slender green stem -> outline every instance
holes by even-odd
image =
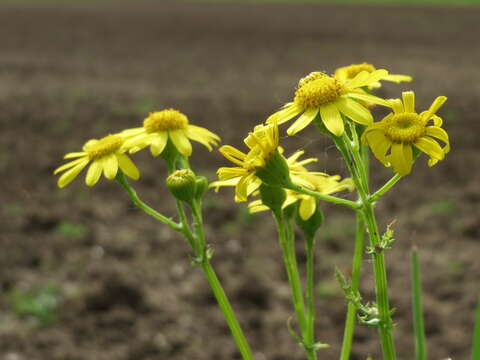
[[[415,339],[415,348],[416,360],[427,360],[427,355],[424,326],[423,317],[422,295],[421,284],[420,266],[416,247],[413,247],[411,253],[411,262],[412,272],[411,276],[412,290],[412,301],[413,319]]]
[[[475,326],[474,330],[473,341],[472,360],[480,360],[480,300],[477,305],[475,317]]]
[[[195,238],[190,227],[185,211],[184,205],[181,200],[176,199],[176,203],[177,211],[179,215],[181,224],[182,224],[182,233],[189,242],[196,255],[198,251],[197,246],[198,248],[198,243]]]
[[[383,249],[372,253],[374,268],[374,272],[377,304],[380,322],[378,326],[380,335],[383,354],[385,360],[395,360],[396,358],[395,348],[391,331],[393,326],[391,316],[391,311],[389,305],[387,276]],[[375,250],[380,243],[380,237],[372,204],[367,201],[364,204],[363,213],[366,223],[369,235],[371,247]]]
[[[292,184],[288,189],[301,193],[315,197],[315,198],[333,203],[347,206],[353,209],[357,209],[361,208],[361,205],[355,202],[349,200],[327,195],[311,190],[302,187],[294,184]]]
[[[369,201],[372,202],[376,201],[379,198],[384,194],[398,182],[402,177],[401,175],[397,174],[395,174],[392,178],[379,189],[373,194],[369,197]]]
[[[181,224],[179,224],[159,213],[149,206],[142,201],[141,201],[136,192],[129,184],[124,175],[119,171],[117,175],[116,179],[122,186],[127,192],[133,203],[140,209],[149,215],[170,227],[171,228],[176,231],[182,232],[183,228]]]
[[[306,325],[307,326],[305,338],[306,343],[310,346],[308,350],[313,353],[310,355],[312,359],[316,359],[316,352],[313,346],[315,342],[315,318],[314,295],[314,289],[315,285],[314,280],[314,257],[315,239],[313,236],[306,239],[306,255],[307,269],[306,292],[306,303],[307,309],[306,314],[307,318]]]
[[[241,353],[243,360],[252,360],[254,359],[248,343],[238,322],[234,314],[233,310],[214,270],[209,260],[205,259],[202,263],[202,268],[205,274],[219,305],[219,306],[223,313],[227,323],[234,338],[240,353]]]
[[[365,233],[365,222],[361,213],[362,212],[357,211],[356,216],[356,230],[354,256],[352,267],[351,289],[355,293],[359,291],[361,268],[363,258],[363,254]],[[340,360],[349,360],[352,346],[356,320],[356,306],[351,302],[349,302],[347,312],[341,355]]]
[[[306,323],[305,308],[301,283],[295,258],[294,249],[291,245],[293,241],[289,240],[289,235],[287,232],[286,222],[283,216],[274,212],[277,227],[279,236],[279,240],[286,269],[292,295],[292,300],[300,330],[303,338],[306,331]]]

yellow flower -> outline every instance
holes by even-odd
[[[304,179],[312,185],[310,188],[322,194],[327,195],[344,190],[352,191],[354,187],[352,179],[347,178],[339,182],[340,176],[337,175],[331,176],[327,174],[313,173],[303,174]],[[317,205],[317,200],[312,196],[301,194],[291,190],[287,190],[287,197],[282,207],[285,208],[293,204],[298,201],[299,203],[298,211],[301,218],[306,221],[315,213]],[[254,200],[248,206],[251,213],[267,210],[269,208],[262,204],[262,200]]]
[[[157,156],[161,154],[165,148],[169,138],[180,153],[185,156],[190,156],[192,152],[192,147],[189,139],[196,141],[204,145],[211,151],[213,144],[215,147],[220,139],[217,135],[202,127],[189,124],[188,117],[179,111],[172,109],[166,109],[161,111],[150,113],[143,123],[143,127],[125,130],[121,134],[130,138],[125,143],[123,147],[129,149],[129,153],[134,153],[150,145],[152,156]]]
[[[265,126],[261,125],[256,127],[248,136],[245,141],[250,150],[247,154],[229,145],[222,146],[219,150],[224,156],[239,167],[223,167],[217,170],[217,174],[220,180],[210,184],[210,187],[214,187],[216,192],[221,186],[236,186],[235,202],[246,201],[249,195],[259,188],[262,182],[255,174],[257,170],[265,166],[266,162],[275,154],[278,148],[279,142],[278,124],[274,123],[273,125]]]
[[[95,139],[90,140],[84,144],[82,152],[75,152],[66,154],[63,158],[68,159],[77,158],[57,168],[53,174],[63,173],[58,180],[57,184],[61,189],[68,184],[90,163],[91,163],[86,175],[86,185],[91,186],[96,185],[103,171],[106,178],[111,180],[115,178],[119,168],[129,177],[136,180],[139,178],[139,172],[137,168],[127,155],[125,155],[122,146],[124,142],[124,137],[118,135],[109,135],[99,140]]]
[[[444,95],[436,98],[428,110],[419,114],[415,112],[415,96],[413,91],[402,92],[403,104],[400,99],[390,100],[394,111],[380,121],[368,126],[362,136],[363,143],[368,144],[376,157],[386,166],[393,165],[394,171],[403,176],[410,173],[414,160],[413,150],[417,149],[427,154],[430,158],[428,163],[431,167],[444,158],[445,154],[449,152],[450,148],[449,138],[447,132],[441,128],[443,122],[441,118],[435,114],[447,99]],[[440,140],[446,145],[442,148],[436,139]],[[433,125],[427,125],[432,120]]]
[[[382,105],[389,107],[389,103],[385,100],[367,93],[361,88],[370,85],[388,76],[388,71],[382,69],[371,72],[362,71],[353,78],[345,81],[340,80],[320,72],[314,72],[299,81],[293,102],[288,103],[279,111],[273,114],[267,119],[267,124],[276,121],[281,124],[301,114],[287,130],[287,135],[294,135],[306,127],[319,115],[325,126],[330,132],[337,136],[341,136],[344,131],[344,126],[342,114],[359,124],[368,125],[373,122],[373,118],[369,110],[357,101],[364,101]]]
[[[352,64],[347,66],[341,67],[336,69],[334,77],[342,81],[346,81],[354,78],[358,74],[363,71],[370,73],[374,72],[377,69],[374,65],[364,62],[360,64]],[[412,77],[407,75],[393,74],[389,74],[380,79],[383,80],[397,83],[404,82],[408,82],[412,81]],[[376,82],[372,83],[368,86],[369,89],[380,88],[381,86],[380,82]]]

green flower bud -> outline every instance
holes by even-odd
[[[195,198],[197,199],[201,199],[208,188],[208,181],[206,177],[202,176],[197,176],[195,181],[196,183]]]
[[[183,201],[188,203],[192,202],[196,194],[196,177],[193,171],[189,169],[180,169],[182,170],[177,170],[167,177],[166,182],[167,186],[176,199]]]
[[[284,157],[276,149],[274,154],[268,159],[263,167],[257,169],[255,173],[256,176],[261,179],[263,183],[273,186],[284,187],[289,187],[292,183],[290,178],[289,169],[288,165]]]
[[[302,219],[298,211],[295,220],[298,226],[306,236],[308,238],[313,238],[317,230],[321,227],[324,222],[324,217],[323,213],[319,207],[317,206],[314,213],[306,220]]]
[[[272,186],[265,183],[262,183],[259,189],[261,197],[262,203],[269,208],[274,212],[277,213],[281,212],[282,206],[286,198],[286,192],[280,187],[276,186]]]

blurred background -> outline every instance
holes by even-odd
[[[480,263],[478,136],[480,128],[480,48],[478,44],[480,10],[475,1],[343,1],[338,3],[281,1],[189,1],[74,1],[4,0],[0,2],[0,166],[1,176],[0,277],[0,358],[7,360],[62,360],[239,359],[226,326],[200,270],[189,264],[190,249],[184,240],[134,208],[120,186],[104,179],[91,190],[83,184],[84,173],[65,189],[58,189],[52,171],[61,164],[64,153],[78,151],[86,140],[140,125],[147,112],[172,107],[182,110],[194,124],[204,126],[221,135],[223,143],[239,147],[246,133],[291,98],[298,79],[312,71],[334,72],[336,67],[366,61],[395,73],[413,75],[414,83],[382,86],[380,96],[397,98],[402,90],[415,89],[418,109],[426,109],[437,95],[447,95],[448,101],[440,113],[451,138],[452,152],[434,168],[428,168],[424,156],[418,160],[411,175],[400,182],[377,206],[380,228],[397,219],[396,243],[387,256],[399,359],[414,358],[410,301],[409,248],[416,242],[422,261],[427,338],[431,359],[469,358],[474,309],[479,293]],[[223,188],[219,194],[209,193],[205,201],[207,235],[215,251],[214,262],[254,350],[257,360],[303,359],[303,353],[287,331],[286,320],[293,312],[272,218],[267,214],[250,215],[243,204],[234,204],[232,190]],[[328,219],[319,237],[317,257],[317,340],[331,344],[331,349],[321,350],[321,359],[338,359],[347,304],[333,274],[334,265],[348,273],[353,252],[354,214],[339,207],[322,205]],[[133,157],[143,176],[134,184],[141,197],[166,215],[176,213],[164,186],[165,166],[146,151]],[[308,155],[320,157],[316,170],[347,175],[331,142],[314,131],[306,130],[283,142],[288,149],[304,148]],[[217,167],[227,164],[217,151],[211,153],[196,143],[191,161],[196,171],[214,181]],[[351,359],[380,358],[376,330],[359,326]],[[362,295],[368,300],[375,299],[369,259],[363,265]],[[381,186],[391,175],[391,171],[372,160],[373,187]],[[298,243],[299,262],[304,263],[303,243]]]

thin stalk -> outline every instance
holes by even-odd
[[[213,291],[215,297],[223,314],[233,336],[238,349],[244,360],[252,360],[253,356],[250,348],[245,336],[235,315],[231,305],[219,280],[212,266],[206,251],[206,242],[203,223],[203,219],[201,209],[201,205],[198,201],[194,201],[191,207],[194,221],[194,227],[198,244],[196,256],[201,260],[201,266]]]
[[[314,295],[314,254],[315,240],[313,236],[306,239],[306,255],[307,269],[306,292],[306,304],[307,308],[306,315],[307,316],[306,323],[306,329],[305,342],[309,345],[309,349],[312,353],[312,359],[316,359],[316,352],[313,346],[315,342],[315,318]]]
[[[171,228],[176,231],[182,232],[183,226],[179,224],[159,213],[149,206],[142,201],[141,201],[136,192],[129,184],[124,175],[119,171],[117,175],[116,179],[120,184],[127,192],[133,203],[140,209],[157,220],[165,224]]]
[[[475,317],[475,326],[473,338],[472,360],[480,360],[480,300],[477,305]]]
[[[288,189],[301,193],[312,196],[320,200],[322,200],[337,204],[344,205],[352,209],[357,209],[361,208],[361,205],[355,202],[345,199],[323,194],[294,184],[292,184]]]
[[[361,267],[363,259],[363,255],[365,232],[365,222],[361,213],[362,212],[357,211],[356,216],[356,231],[354,255],[352,269],[351,288],[354,293],[358,292],[360,283]],[[356,306],[351,302],[349,302],[347,312],[341,355],[340,360],[349,360],[352,346],[356,322]]]
[[[236,343],[238,349],[242,356],[243,360],[252,360],[254,359],[248,343],[238,322],[235,316],[231,305],[209,260],[205,259],[202,263],[202,268],[213,291],[215,297],[230,329]]]
[[[376,200],[384,194],[398,182],[402,177],[401,175],[395,174],[392,178],[379,189],[373,194],[369,197],[369,201],[372,202],[376,201]]]
[[[380,323],[378,327],[381,340],[382,349],[385,360],[395,360],[396,358],[395,348],[391,331],[392,329],[392,323],[389,304],[386,268],[383,249],[379,251],[373,251],[372,255],[374,267],[374,273],[376,292],[376,298],[379,315]],[[363,213],[366,223],[372,249],[376,249],[380,242],[380,237],[372,204],[367,201],[364,204]]]
[[[424,328],[422,299],[421,280],[421,273],[417,251],[416,247],[413,247],[411,253],[411,262],[412,272],[411,276],[412,288],[412,302],[413,318],[415,341],[415,360],[427,360],[427,354]]]
[[[295,255],[292,251],[291,241],[289,241],[286,226],[286,222],[282,215],[277,214],[274,212],[277,228],[279,236],[279,240],[290,286],[291,290],[292,300],[300,330],[304,340],[306,331],[306,323],[305,308],[301,283],[296,262]]]

